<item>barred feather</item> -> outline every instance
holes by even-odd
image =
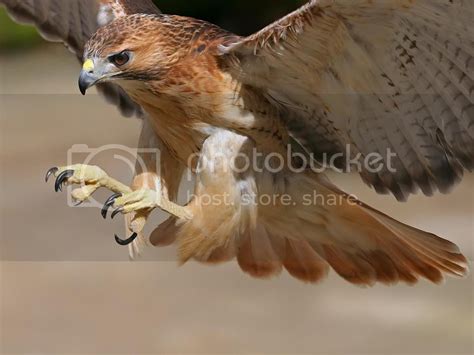
[[[398,199],[403,200],[420,189],[429,196],[438,190],[445,193],[462,178],[464,168],[470,171],[474,168],[474,27],[471,22],[474,15],[474,3],[469,1],[427,0],[386,0],[382,1],[362,0],[314,0],[293,13],[255,34],[222,49],[223,57],[228,61],[232,75],[238,80],[261,91],[279,109],[288,129],[306,149],[320,158],[324,154],[344,153],[347,145],[354,155],[361,153],[366,156],[375,151],[385,157],[387,148],[396,153],[395,173],[385,169],[377,173],[365,170],[359,171],[363,179],[381,193],[390,190]]]

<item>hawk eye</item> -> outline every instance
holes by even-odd
[[[109,57],[110,62],[119,67],[124,65],[128,63],[130,59],[130,55],[128,51],[124,51],[117,54],[113,55]]]

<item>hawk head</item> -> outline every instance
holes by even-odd
[[[87,89],[98,83],[108,81],[158,81],[165,71],[177,60],[182,43],[176,42],[171,35],[173,32],[169,22],[164,15],[145,15],[141,14],[122,17],[99,29],[88,42],[85,47],[83,67],[79,79],[79,87],[82,94],[86,93]]]

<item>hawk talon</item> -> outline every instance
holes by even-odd
[[[111,215],[111,219],[115,219],[114,218],[117,214],[125,212],[124,211],[124,207],[122,207],[124,206],[120,207],[113,211],[113,213]]]
[[[137,233],[133,233],[128,239],[124,239],[126,240],[119,238],[116,234],[115,236],[115,240],[118,244],[122,246],[126,246],[132,243],[138,236],[138,234]]]
[[[158,196],[158,192],[145,189],[144,190],[134,191],[129,187],[110,177],[99,167],[79,164],[61,167],[54,167],[48,170],[45,177],[45,181],[48,182],[53,174],[56,178],[54,186],[56,192],[61,191],[64,184],[79,184],[83,187],[72,191],[72,197],[77,203],[75,207],[79,206],[91,196],[98,188],[103,187],[110,190],[115,193],[106,200],[100,212],[103,218],[106,219],[111,208],[114,209],[110,216],[113,220],[119,213],[126,214],[134,212],[137,214],[134,221],[141,221],[133,225],[129,225],[129,229],[132,233],[130,237],[126,239],[122,239],[115,235],[115,240],[119,245],[124,246],[130,245],[139,237],[150,211],[158,207],[178,218],[185,218],[186,214],[179,209],[186,209]]]
[[[73,170],[66,170],[59,174],[55,182],[55,191],[57,192],[62,191],[62,186],[70,177],[74,176],[75,171]]]
[[[102,217],[105,219],[107,218],[107,214],[110,207],[114,205],[116,199],[119,197],[123,196],[123,194],[119,193],[115,193],[106,200],[102,209],[101,212]]]
[[[52,167],[54,168],[49,169],[46,174],[45,179],[46,184],[49,180],[49,179],[51,176],[56,174],[59,170],[60,169],[56,167]]]

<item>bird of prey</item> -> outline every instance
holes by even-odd
[[[101,186],[116,193],[104,204],[103,215],[110,206],[127,217],[131,238],[117,242],[130,245],[134,254],[144,241],[143,228],[150,213],[158,207],[172,215],[146,239],[157,247],[177,243],[180,260],[218,263],[236,259],[243,270],[253,276],[267,279],[285,269],[298,280],[314,283],[323,279],[331,268],[347,281],[359,285],[415,283],[422,277],[438,284],[447,275],[462,277],[468,272],[468,263],[455,244],[434,235],[400,223],[336,188],[321,172],[304,165],[324,166],[330,156],[335,169],[354,170],[379,193],[391,193],[400,201],[421,190],[424,194],[447,193],[474,164],[474,2],[470,0],[313,0],[250,37],[241,37],[204,21],[161,13],[150,0],[0,0],[14,19],[35,25],[46,39],[64,42],[84,64],[78,82],[82,93],[94,85],[127,116],[140,116],[144,122],[139,147],[161,149],[160,172],[152,158],[145,162],[146,168],[139,168],[130,188],[114,179],[98,167],[82,165],[55,167],[47,174],[56,176],[56,190],[63,184],[83,184],[72,196],[82,202]],[[175,202],[181,178],[187,168],[196,174],[194,197],[183,207]],[[278,167],[240,169],[239,158],[257,157],[257,163],[273,161],[267,157],[285,156],[290,149],[293,153]],[[375,170],[372,163],[353,167],[350,161],[360,156],[365,162],[376,153],[383,166]],[[262,197],[286,196],[287,201],[277,198],[266,204]]]

